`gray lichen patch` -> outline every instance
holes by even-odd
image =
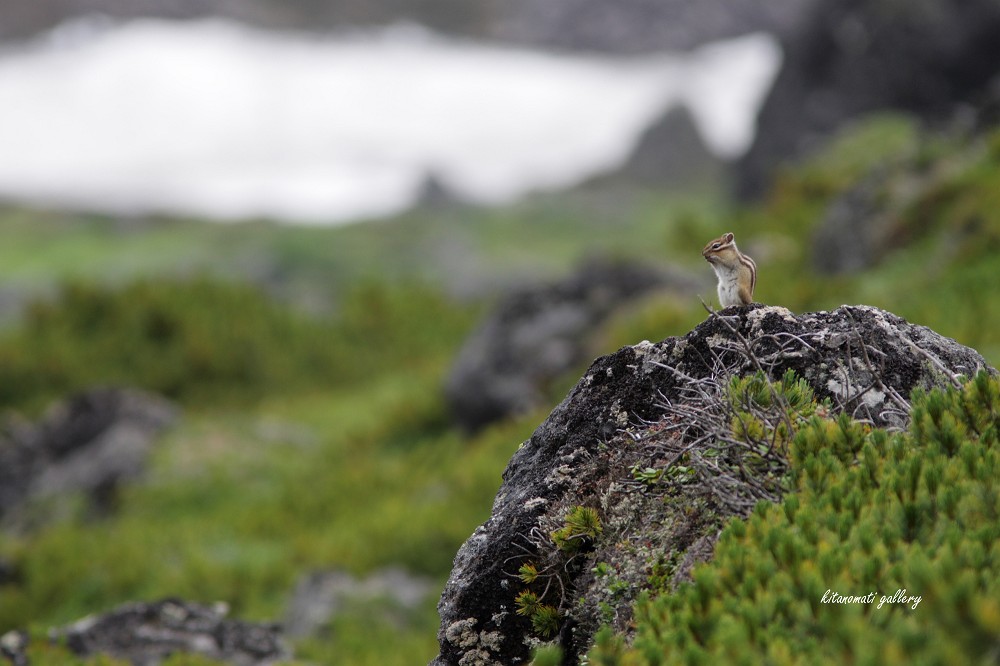
[[[797,325],[798,321],[795,315],[789,309],[779,306],[764,306],[748,312],[747,318],[751,325],[751,332],[761,332],[764,320],[769,317],[778,317],[790,324]]]
[[[445,632],[445,637],[448,642],[454,646],[460,648],[470,648],[478,643],[478,635],[475,630],[475,627],[478,622],[476,618],[465,618],[465,619],[453,622],[447,628]]]

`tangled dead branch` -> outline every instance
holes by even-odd
[[[647,450],[649,463],[633,469],[633,477],[645,483],[664,483],[685,486],[687,491],[712,497],[722,509],[745,517],[759,501],[778,501],[787,490],[788,446],[798,429],[814,415],[842,412],[859,421],[874,421],[866,396],[872,390],[888,396],[895,409],[882,409],[877,416],[884,421],[888,411],[905,418],[909,411],[909,402],[881,381],[883,353],[863,339],[857,328],[841,342],[847,352],[842,385],[829,401],[817,402],[810,387],[789,373],[777,377],[778,360],[818,356],[815,335],[797,335],[785,332],[748,339],[718,312],[705,305],[711,316],[719,321],[730,335],[709,348],[705,366],[712,370],[704,377],[694,378],[669,365],[656,363],[680,379],[673,401],[662,394],[657,405],[662,411],[661,419],[637,438]],[[863,385],[852,385],[852,376],[865,379]]]

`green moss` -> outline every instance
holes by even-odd
[[[1000,483],[1000,383],[982,372],[962,389],[914,394],[911,430],[893,435],[845,419],[814,419],[796,437],[790,451],[794,492],[780,504],[760,504],[747,521],[734,521],[724,529],[717,543],[714,560],[695,569],[691,585],[638,603],[635,642],[629,650],[610,640],[599,641],[590,656],[591,663],[627,664],[766,663],[799,664],[879,663],[980,663],[995,651],[1000,619]],[[853,603],[835,603],[836,595],[858,598]]]

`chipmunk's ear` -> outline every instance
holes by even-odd
[[[725,243],[730,243],[734,241],[734,234],[730,232],[725,234],[724,239]]]

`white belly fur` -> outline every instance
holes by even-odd
[[[738,275],[733,272],[724,270],[720,271],[718,267],[713,265],[718,278],[718,286],[717,291],[720,304],[723,308],[741,304],[739,296]]]

